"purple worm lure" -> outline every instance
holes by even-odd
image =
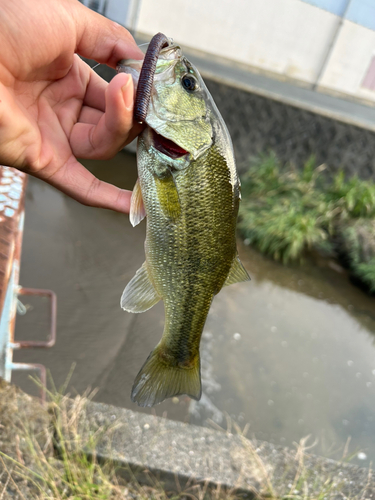
[[[151,97],[151,93],[156,66],[158,57],[161,50],[169,45],[170,41],[163,33],[157,33],[151,40],[147,50],[139,77],[134,109],[134,118],[138,123],[142,123],[145,121]]]

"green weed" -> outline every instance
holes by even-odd
[[[349,218],[370,217],[375,217],[375,184],[371,182],[361,180],[357,177],[353,177],[346,181],[344,174],[342,171],[335,176],[332,184],[328,187],[326,195],[333,203],[342,208],[342,215]]]
[[[373,291],[375,290],[374,268],[375,250],[371,254],[371,258],[363,258],[358,248],[363,244],[363,234],[368,234],[368,239],[373,237],[363,223],[358,233],[359,226],[352,226],[358,220],[375,221],[375,183],[361,180],[356,177],[346,180],[343,172],[338,172],[330,182],[322,173],[325,169],[324,165],[316,167],[314,156],[308,160],[300,172],[290,165],[282,166],[274,153],[261,156],[253,162],[247,173],[242,177],[242,200],[238,227],[243,237],[262,252],[285,263],[301,259],[307,251],[316,250],[333,255],[337,252],[341,255],[343,248],[347,258],[347,262],[353,273]],[[352,231],[349,235],[348,228]]]

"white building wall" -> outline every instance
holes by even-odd
[[[98,0],[80,0],[86,4],[136,32],[151,36],[160,31],[186,46],[227,60],[246,65],[252,70],[271,74],[280,79],[291,80],[305,86],[317,86],[320,91],[343,95],[375,103],[375,82],[373,90],[361,86],[370,66],[370,62],[375,54],[375,0],[188,0]],[[374,62],[368,79],[375,78],[375,62]],[[346,19],[339,17],[345,13]]]
[[[319,82],[319,89],[326,90],[347,94],[351,96],[375,101],[375,92],[364,88],[361,85],[369,67],[372,58],[375,53],[375,32],[351,21],[344,20],[335,44],[333,48],[325,70]]]
[[[285,77],[296,79],[308,83],[314,83],[319,72],[322,61],[341,18],[299,0],[191,0],[142,0],[136,30],[149,36],[161,31],[186,46],[219,56]]]

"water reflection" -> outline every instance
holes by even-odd
[[[241,260],[252,276],[252,282],[226,287],[215,299],[208,319],[202,344],[202,371],[204,394],[201,403],[192,405],[187,397],[174,398],[149,411],[205,425],[208,418],[226,426],[226,413],[240,425],[250,424],[250,434],[280,444],[290,445],[308,434],[320,440],[315,452],[334,457],[339,457],[347,439],[351,435],[351,451],[362,449],[367,458],[358,462],[364,465],[375,458],[375,300],[350,284],[344,272],[331,263],[317,257],[314,265],[283,267],[239,243]],[[164,313],[162,303],[142,315],[130,315],[119,308],[119,299],[124,286],[143,262],[144,223],[132,229],[126,216],[108,211],[83,207],[51,187],[32,179],[29,185],[26,206],[26,221],[21,272],[21,285],[54,289],[58,295],[58,343],[51,351],[25,351],[16,353],[16,361],[45,363],[58,386],[63,383],[73,361],[78,362],[71,384],[71,391],[84,392],[88,385],[99,388],[96,400],[140,410],[130,400],[130,390],[135,376],[149,353],[159,340],[163,329]],[[131,190],[136,178],[135,159],[123,153],[110,162],[85,162],[97,176]],[[17,320],[17,338],[34,338],[46,331],[45,310],[36,306],[27,315]],[[13,380],[29,391],[34,390],[24,375],[16,374]]]

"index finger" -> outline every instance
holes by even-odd
[[[143,59],[143,53],[137,46],[131,34],[122,26],[96,13],[77,1],[75,5],[75,10],[74,14],[77,30],[77,39],[76,52],[82,56],[88,58],[115,68],[119,60],[126,58],[137,59]]]
[[[74,199],[85,205],[95,207],[109,209],[123,213],[129,213],[130,209],[131,191],[119,188],[113,185],[98,179],[81,164],[77,161],[75,157],[71,156],[66,163],[51,176],[43,179],[43,174],[36,175]]]

